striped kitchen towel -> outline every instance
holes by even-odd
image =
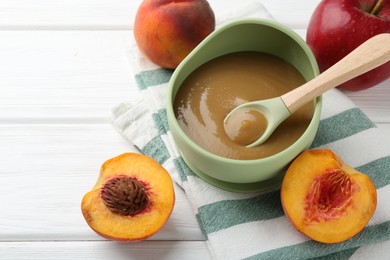
[[[390,137],[377,127],[345,96],[338,90],[334,89],[324,94],[323,111],[318,132],[311,148],[330,148],[351,166],[368,175],[373,181],[378,191],[378,203],[376,212],[368,225],[359,234],[345,242],[334,244],[324,244],[313,241],[296,231],[288,221],[282,209],[279,190],[263,193],[235,193],[219,189],[198,178],[183,162],[171,137],[166,118],[165,102],[166,90],[172,71],[157,67],[144,58],[134,44],[131,52],[132,56],[131,61],[135,68],[135,77],[140,93],[140,99],[130,102],[124,102],[113,109],[113,125],[125,138],[143,153],[154,158],[168,170],[173,178],[184,190],[190,202],[206,240],[212,259],[307,259],[314,258],[339,259],[354,258],[364,259],[366,255],[371,257],[381,253],[380,247],[385,248],[390,246],[390,165]],[[254,2],[242,7],[238,7],[229,14],[230,19],[242,17],[271,17],[260,3]],[[219,25],[228,20],[222,15],[215,14]]]

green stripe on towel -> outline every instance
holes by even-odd
[[[189,176],[193,176],[197,177],[187,165],[181,157],[174,159],[173,162],[175,166],[178,170],[181,181],[187,181],[187,177]]]
[[[206,234],[212,233],[224,229],[243,223],[254,221],[267,220],[276,218],[284,215],[280,200],[280,190],[264,194],[249,199],[233,200],[229,200],[221,201],[205,205],[198,208],[198,215],[202,222],[203,228]],[[222,212],[227,212],[230,214],[219,214]],[[242,214],[242,212],[246,212],[246,214]],[[214,217],[218,215],[218,218]]]
[[[329,244],[319,243],[311,240],[306,242],[269,251],[255,255],[245,259],[309,259],[315,257],[328,255],[332,253],[339,252],[344,250],[348,250],[352,248],[356,248],[358,246],[368,245],[374,243],[385,240],[390,239],[390,221],[387,221],[380,224],[368,226],[355,236],[346,241],[338,243],[333,244]]]
[[[153,158],[161,164],[164,164],[170,157],[170,156],[169,152],[164,143],[161,137],[162,136],[156,136],[151,140],[141,149],[142,153]]]
[[[158,131],[160,135],[166,134],[168,132],[169,128],[167,118],[167,114],[166,109],[159,109],[158,112],[153,114],[152,116],[154,123],[155,127]]]
[[[158,69],[146,71],[143,71],[136,75],[135,74],[135,79],[137,83],[139,90],[143,90],[149,87],[163,84],[169,82],[170,79],[172,75],[173,71],[168,69],[158,68]]]
[[[385,186],[390,184],[390,174],[387,174],[390,168],[390,156],[387,156],[358,167],[355,169],[369,176],[370,178],[373,182],[376,188],[379,189]]]
[[[311,258],[314,260],[335,260],[348,259],[361,247],[355,247],[357,248],[353,248],[338,252],[327,255],[320,257]]]
[[[257,221],[273,219],[284,215],[281,204],[279,191],[277,191],[256,196],[251,198],[238,200],[230,200],[220,201],[201,206],[198,210],[199,218],[204,226],[204,231],[208,234],[231,227],[235,225],[252,221]],[[359,171],[368,175],[374,183],[377,189],[390,184],[390,175],[385,173],[390,167],[390,157],[384,157],[355,168]],[[229,214],[219,215],[219,218],[212,218],[220,213],[219,212],[229,212]],[[243,216],[242,212],[247,212],[247,214]]]
[[[375,124],[358,108],[352,108],[329,118],[324,119],[320,121],[319,127],[315,138],[311,147],[313,148],[327,144],[348,137],[365,130],[375,127]]]

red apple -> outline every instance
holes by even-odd
[[[321,71],[325,70],[334,64],[372,36],[383,33],[390,33],[390,0],[322,0],[313,13],[308,27],[306,41],[311,48],[316,58]],[[374,86],[390,77],[390,61],[383,65],[343,84],[339,86],[342,89],[354,91],[366,89]]]

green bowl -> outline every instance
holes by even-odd
[[[222,189],[239,192],[265,191],[279,187],[287,167],[295,157],[303,151],[308,149],[313,141],[319,125],[322,102],[322,97],[316,98],[314,115],[307,129],[297,141],[286,149],[272,156],[254,160],[244,160],[230,159],[215,155],[203,149],[190,139],[183,131],[176,120],[173,107],[175,96],[183,81],[198,67],[212,59],[230,53],[245,51],[255,51],[268,53],[279,57],[293,65],[308,81],[319,74],[317,63],[310,49],[302,38],[289,28],[275,21],[262,19],[240,19],[221,27],[213,32],[192,51],[175,70],[169,83],[167,98],[167,117],[172,136],[183,159],[194,173],[207,182]]]

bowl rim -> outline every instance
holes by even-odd
[[[311,120],[308,126],[302,135],[291,145],[285,149],[277,153],[267,157],[256,159],[236,159],[220,156],[206,150],[194,142],[191,138],[187,136],[178,123],[173,110],[173,89],[174,83],[182,68],[191,57],[201,48],[220,33],[233,27],[246,24],[252,24],[271,27],[285,34],[294,40],[303,50],[309,60],[315,76],[319,74],[319,69],[315,57],[310,48],[302,38],[293,30],[277,21],[263,18],[241,18],[223,25],[214,31],[203,40],[178,66],[173,73],[169,81],[166,99],[167,99],[167,116],[169,124],[176,129],[176,133],[194,150],[199,154],[214,161],[225,164],[233,164],[238,166],[243,165],[257,165],[261,163],[266,163],[274,160],[280,157],[284,157],[290,153],[309,135],[312,128],[316,128],[317,126],[315,122],[320,120],[320,116],[322,108],[322,95],[316,98],[314,112]],[[174,120],[169,120],[170,117]]]

